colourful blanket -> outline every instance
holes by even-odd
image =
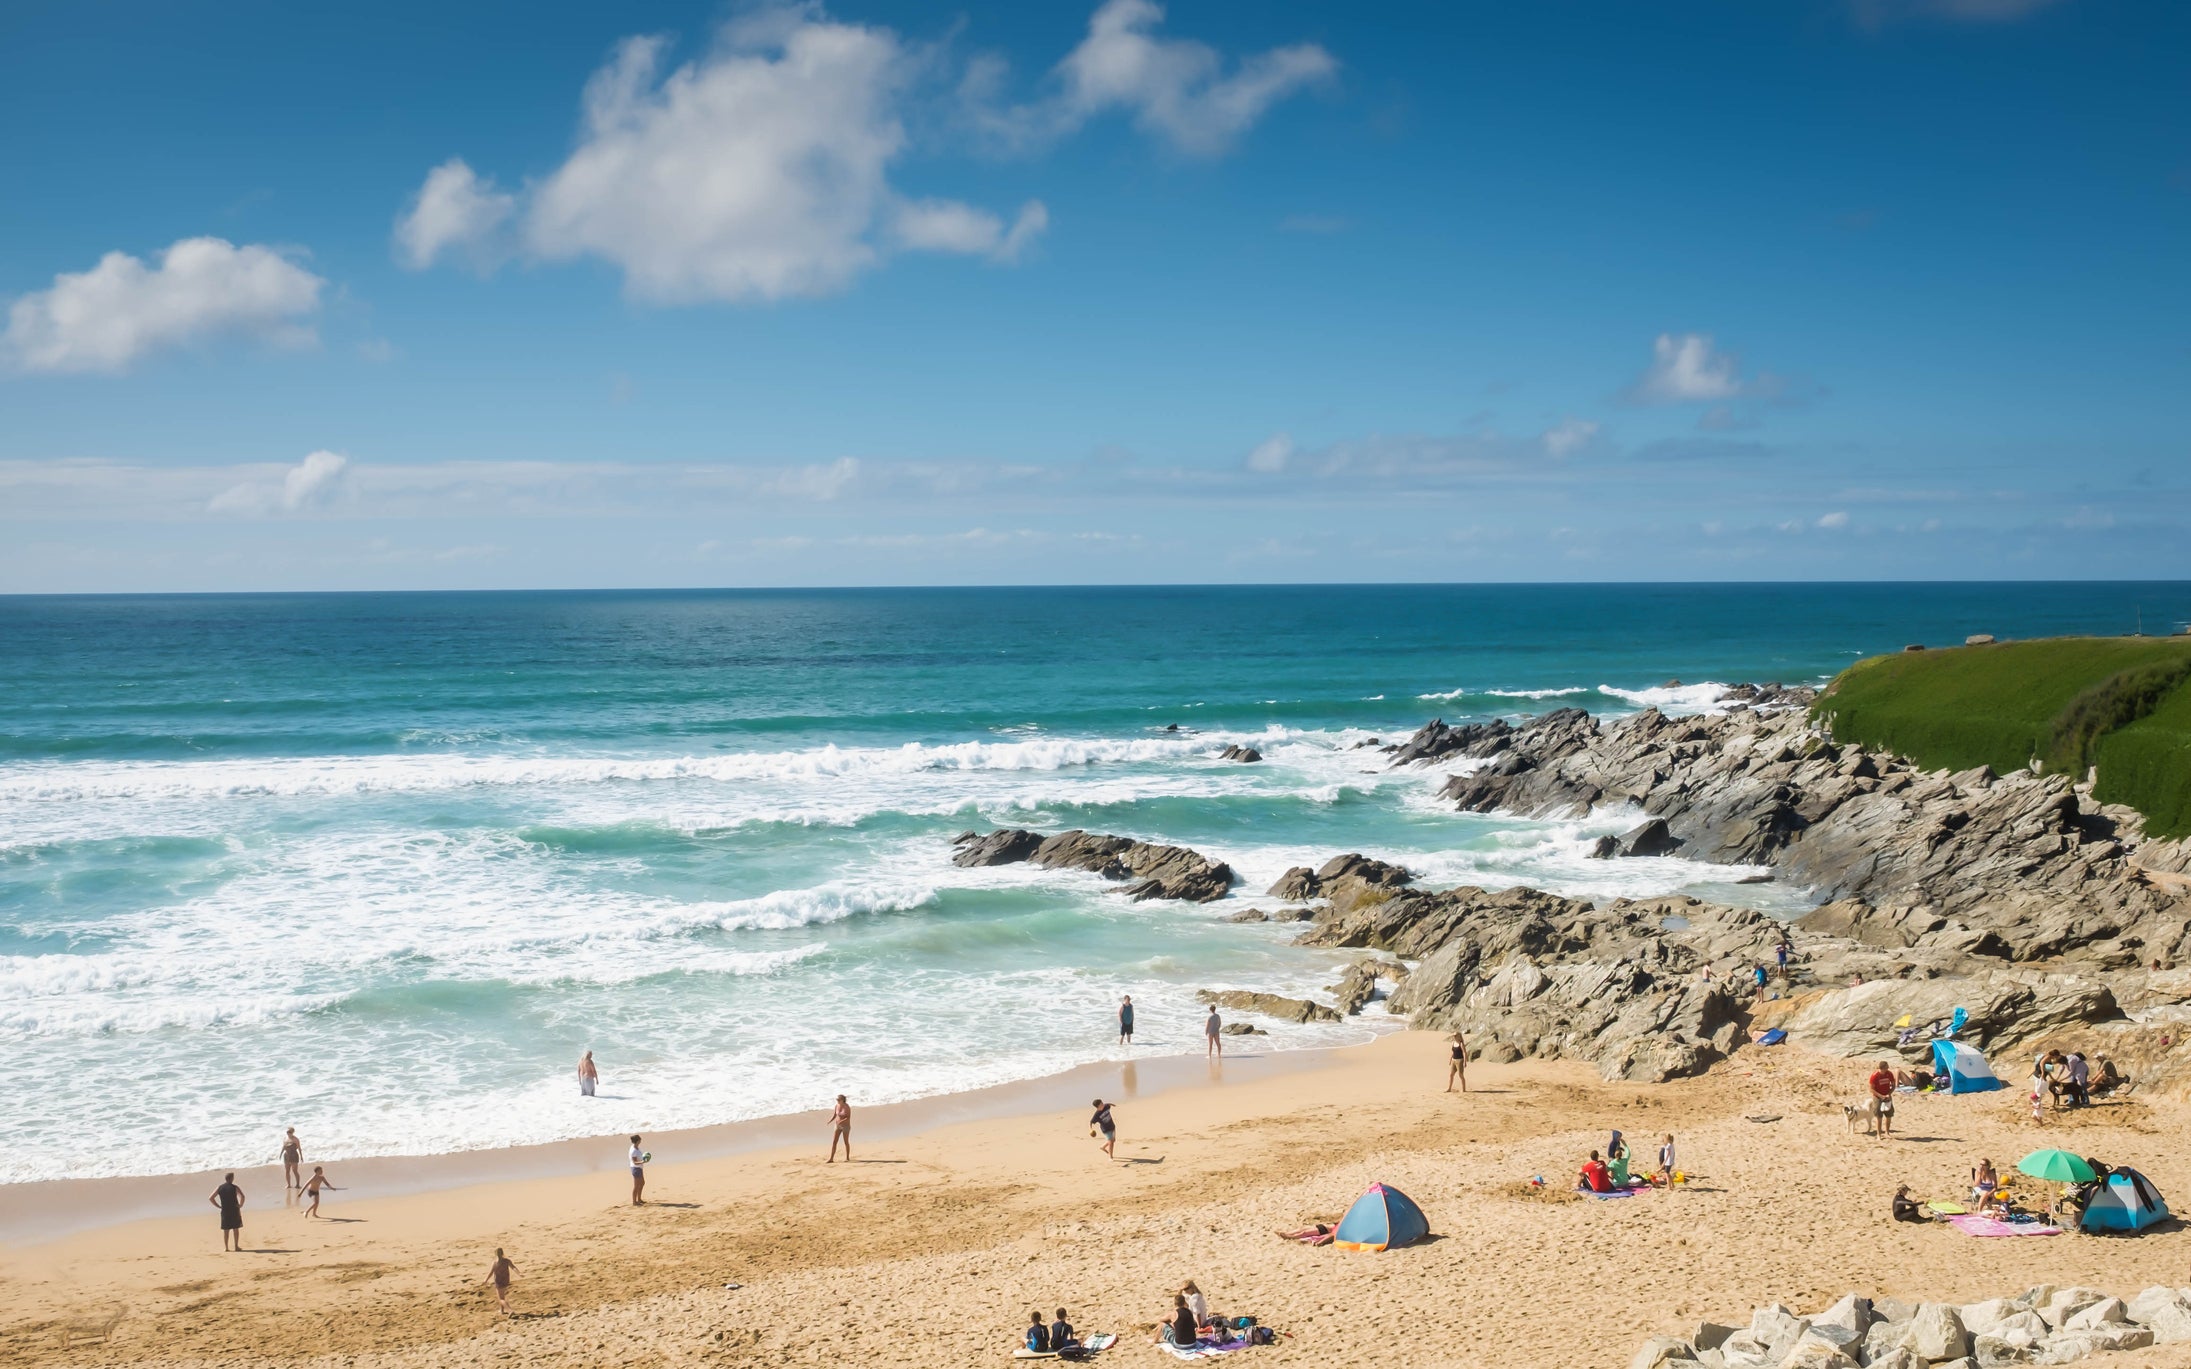
[[[1181,1347],[1161,1340],[1157,1343],[1159,1348],[1176,1359],[1193,1360],[1215,1357],[1248,1348],[1252,1345],[1252,1341],[1242,1338],[1218,1343],[1199,1343],[1193,1347]]]
[[[2013,1223],[1977,1214],[1949,1216],[1949,1222],[1964,1234],[1976,1237],[2038,1236],[2060,1234],[2060,1228],[2038,1223]]]

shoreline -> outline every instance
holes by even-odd
[[[917,1099],[854,1108],[856,1141],[900,1140],[961,1123],[1038,1115],[1082,1106],[1092,1097],[1131,1102],[1181,1090],[1220,1089],[1337,1065],[1342,1054],[1372,1049],[1373,1041],[1289,1049],[1245,1047],[1227,1053],[1221,1064],[1181,1053],[1084,1064],[1054,1074]],[[29,1248],[100,1229],[197,1213],[225,1169],[166,1174],[62,1179],[0,1185],[0,1247]],[[627,1133],[616,1132],[520,1145],[428,1154],[372,1156],[338,1160],[304,1160],[339,1170],[345,1189],[386,1199],[623,1169]],[[812,1141],[825,1146],[829,1136],[825,1113],[783,1114],[707,1126],[644,1133],[660,1164],[697,1162],[788,1149]],[[269,1190],[281,1180],[279,1160],[233,1168],[246,1192]],[[1408,1034],[1405,1026],[1377,1037]]]

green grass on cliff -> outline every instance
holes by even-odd
[[[2191,638],[2060,638],[1880,656],[1856,663],[1833,682],[1814,710],[1837,738],[1895,752],[1927,767],[1960,770],[1984,764],[2004,773],[2039,760],[2049,772],[2080,774],[2091,764],[2099,767],[2098,797],[2139,809],[2155,836],[2191,833]]]

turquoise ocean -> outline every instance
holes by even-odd
[[[1432,798],[1444,771],[1388,771],[1362,740],[1401,738],[1421,724],[1579,706],[1603,713],[1708,707],[1722,681],[1822,682],[1858,656],[1966,635],[2158,630],[2191,612],[2186,585],[1868,585],[1826,586],[1531,586],[308,595],[0,598],[0,1050],[11,1063],[0,1127],[0,1181],[169,1172],[268,1162],[282,1127],[296,1125],[317,1158],[428,1153],[711,1123],[956,1092],[1114,1058],[1114,1005],[1127,992],[1141,1005],[1141,1053],[1199,1051],[1197,988],[1321,989],[1342,957],[1292,946],[1287,925],[1230,923],[1284,868],[1356,849],[1403,863],[1432,883],[1522,884],[1595,897],[1687,891],[1793,913],[1806,892],[1683,859],[1587,861],[1587,839],[1633,821],[1617,810],[1559,824],[1459,814]],[[951,836],[996,824],[1106,831],[1188,845],[1233,864],[1245,882],[1216,904],[1126,903],[1090,874],[952,867]],[[1272,1027],[1273,1050],[1343,1044],[1393,1025],[1373,1014],[1338,1027]],[[579,1098],[572,1066],[586,1047],[601,1061],[602,1097]],[[1260,748],[1260,765],[1214,758],[1231,741]]]

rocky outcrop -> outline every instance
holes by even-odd
[[[1267,896],[1282,898],[1290,902],[1306,902],[1322,897],[1330,897],[1344,887],[1358,895],[1365,891],[1398,889],[1412,882],[1412,875],[1403,868],[1355,853],[1332,858],[1315,871],[1305,866],[1289,868],[1266,892]]]
[[[1260,762],[1263,758],[1262,754],[1255,748],[1238,744],[1229,744],[1218,753],[1218,759],[1246,763]]]
[[[1839,745],[1812,729],[1805,715],[1776,702],[1800,697],[1800,691],[1758,692],[1757,703],[1715,716],[1669,717],[1650,710],[1602,725],[1579,710],[1562,709],[1501,732],[1456,741],[1469,730],[1429,724],[1396,757],[1417,746],[1451,762],[1482,762],[1454,772],[1439,792],[1465,810],[1570,819],[1611,805],[1638,808],[1647,822],[1605,850],[1620,855],[1631,837],[1648,836],[1652,849],[1714,862],[1769,865],[1786,881],[1809,886],[1828,900],[1859,900],[1887,919],[1946,919],[1980,931],[2008,960],[2043,961],[2069,954],[2114,967],[2191,958],[2191,880],[2176,880],[2170,867],[2185,858],[2177,847],[2139,843],[2137,814],[2096,802],[2066,778],[1978,769],[1952,774],[1922,771],[1890,756]]]
[[[1776,1304],[1755,1310],[1746,1328],[1732,1330],[1706,1323],[1693,1338],[1657,1336],[1644,1343],[1632,1363],[1638,1369],[1696,1364],[1721,1369],[1854,1369],[1859,1363],[1877,1369],[2070,1363],[2090,1355],[2191,1340],[2191,1291],[2156,1285],[2127,1304],[2095,1290],[2040,1285],[2016,1296],[1960,1306],[1943,1302],[1912,1304],[1851,1294],[1809,1318]]]
[[[983,835],[968,831],[955,839],[954,864],[967,867],[1000,865],[1025,861],[1042,868],[1085,870],[1113,880],[1131,881],[1122,892],[1134,901],[1156,898],[1206,902],[1222,898],[1237,879],[1230,867],[1184,847],[1146,843],[1123,837],[1072,830],[1046,838],[1029,830],[1007,829]]]
[[[1285,1021],[1301,1023],[1342,1021],[1342,1014],[1332,1008],[1307,1000],[1260,992],[1228,990],[1217,991],[1203,990],[1197,993],[1198,1001],[1230,1011],[1246,1012]]]

